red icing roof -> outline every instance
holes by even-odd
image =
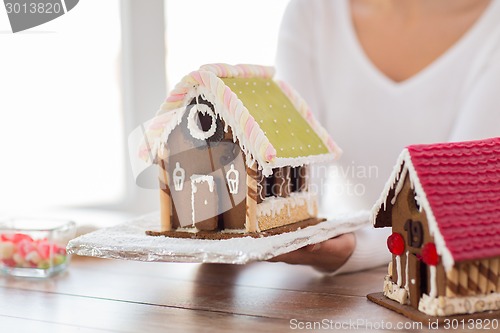
[[[494,138],[485,140],[467,142],[424,145],[415,145],[407,147],[413,165],[428,201],[440,232],[450,253],[455,261],[459,261],[500,256],[500,138]]]

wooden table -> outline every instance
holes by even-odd
[[[325,276],[307,267],[263,262],[241,265],[207,264],[150,263],[88,258],[74,258],[68,271],[51,279],[40,280],[0,277],[0,332],[135,332],[270,332],[305,331],[298,328],[318,322],[326,326],[315,331],[367,331],[370,326],[379,327],[368,331],[397,332],[385,328],[389,325],[417,325],[401,316],[368,301],[364,295],[381,290],[386,268],[333,277]],[[407,331],[428,331],[424,329],[412,329]]]

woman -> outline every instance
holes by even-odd
[[[400,151],[408,144],[466,140],[500,136],[500,1],[477,0],[292,0],[285,14],[281,28],[277,60],[278,76],[296,88],[310,104],[312,110],[345,152],[337,166],[336,193],[333,198],[327,193],[320,193],[328,206],[332,205],[336,211],[370,209],[380,194]],[[339,273],[369,268],[388,262],[390,257],[384,243],[389,231],[367,228],[277,257],[274,261],[283,261],[296,264],[309,264],[323,271]],[[354,185],[359,191],[352,191]]]

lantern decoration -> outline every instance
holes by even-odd
[[[181,167],[179,162],[176,162],[176,167],[173,172],[173,177],[174,187],[176,191],[182,191],[183,189],[184,182],[185,178],[185,170]]]
[[[426,243],[422,249],[421,256],[424,263],[431,266],[435,266],[437,265],[439,261],[439,257],[437,253],[435,244],[433,243]]]
[[[226,178],[230,193],[233,194],[238,194],[239,177],[239,173],[238,170],[235,170],[234,165],[235,164],[231,164],[230,169],[226,174]]]
[[[400,255],[404,253],[405,248],[405,244],[404,239],[401,234],[397,233],[398,232],[394,232],[388,237],[387,241],[387,245],[390,252],[395,255]]]

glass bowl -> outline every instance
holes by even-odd
[[[0,270],[5,274],[13,276],[30,277],[35,277],[42,278],[51,276],[66,269],[70,261],[70,256],[66,251],[66,246],[69,240],[75,237],[76,231],[76,224],[72,221],[52,219],[24,218],[12,218],[0,220]]]

